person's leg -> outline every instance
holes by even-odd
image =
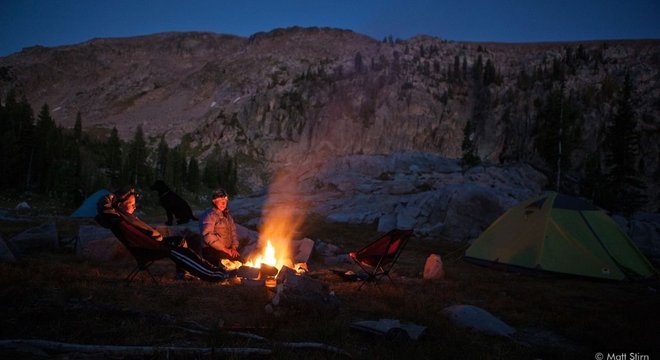
[[[225,271],[225,269],[221,267],[217,267],[210,264],[199,257],[192,251],[186,248],[178,248],[170,250],[170,258],[174,261],[177,266],[206,281],[223,281],[230,277],[230,272]]]
[[[171,249],[178,248],[182,248],[185,243],[185,239],[180,236],[169,236],[163,238],[163,242]],[[186,273],[187,273],[184,269],[180,267],[177,262],[175,277],[176,280],[184,280],[186,277]]]

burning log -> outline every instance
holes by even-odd
[[[260,270],[261,269],[248,266],[241,266],[237,271],[236,275],[239,277],[247,279],[258,279],[260,274]]]
[[[274,276],[278,274],[278,270],[276,267],[265,264],[262,263],[260,268],[261,278],[272,276]]]

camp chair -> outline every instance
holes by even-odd
[[[235,274],[222,268],[212,265],[204,260],[188,248],[179,247],[174,244],[170,244],[167,240],[172,238],[167,238],[163,241],[157,241],[145,234],[133,225],[126,221],[119,221],[118,226],[113,227],[112,231],[121,243],[127,248],[129,252],[135,259],[137,263],[136,268],[126,277],[129,285],[140,272],[145,271],[155,283],[159,283],[148,268],[156,261],[164,258],[168,258],[174,262],[178,268],[187,271],[191,274],[202,280],[215,282],[224,281]]]
[[[372,282],[377,283],[382,276],[387,276],[393,284],[394,283],[389,274],[392,268],[395,264],[413,232],[413,230],[404,230],[394,229],[373,242],[367,245],[358,251],[349,253],[349,256],[360,266],[367,276],[363,281],[359,288],[360,289],[368,282]]]
[[[153,239],[141,231],[133,225],[126,221],[119,221],[116,227],[111,228],[113,233],[135,259],[137,263],[136,267],[132,270],[126,278],[127,284],[131,283],[139,273],[145,271],[157,285],[159,283],[149,270],[149,268],[155,261],[169,257],[169,249],[162,243]]]

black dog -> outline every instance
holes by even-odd
[[[193,214],[190,206],[186,201],[175,193],[161,180],[157,180],[150,188],[150,189],[158,192],[159,200],[160,205],[165,208],[167,215],[167,225],[173,225],[173,216],[177,217],[177,224],[184,224],[192,220],[198,220]]]

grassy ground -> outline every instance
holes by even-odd
[[[248,332],[283,342],[317,342],[341,348],[357,358],[389,359],[394,358],[536,359],[593,359],[596,353],[636,353],[660,356],[660,294],[647,284],[606,282],[502,272],[469,264],[460,260],[461,248],[440,239],[426,240],[413,239],[395,268],[396,287],[385,280],[380,286],[367,285],[360,291],[357,283],[344,281],[331,272],[330,268],[357,269],[347,264],[327,266],[318,261],[309,262],[311,274],[329,285],[339,300],[338,308],[308,306],[303,309],[289,308],[278,317],[263,310],[274,294],[265,288],[173,280],[174,265],[166,259],[156,263],[152,270],[162,284],[156,285],[146,276],[141,276],[130,286],[125,285],[124,278],[134,265],[130,258],[107,262],[96,262],[78,258],[65,250],[57,254],[36,254],[12,264],[0,264],[0,339],[44,339],[73,343],[94,344],[205,347],[262,347],[262,342],[232,335],[230,331]],[[484,308],[519,331],[514,339],[479,334],[453,326],[442,313],[443,308],[456,304],[470,304]],[[313,217],[300,231],[310,238],[334,243],[347,250],[355,250],[377,236],[374,227],[330,224]],[[377,320],[382,318],[397,319],[427,327],[427,337],[417,341],[388,338],[351,329],[351,323],[361,320]],[[441,254],[445,262],[446,279],[425,282],[421,276],[425,259],[431,253]],[[275,358],[343,358],[337,354],[321,350],[276,348]],[[62,238],[74,233],[78,223],[64,218],[56,218]],[[0,230],[5,239],[32,222],[17,223],[2,222]],[[207,330],[202,334],[183,329],[201,328]]]

